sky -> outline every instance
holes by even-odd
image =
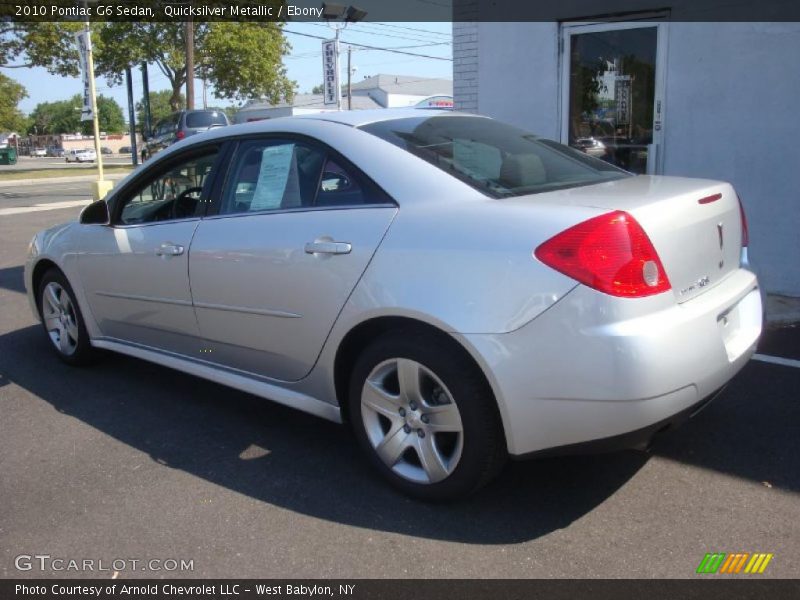
[[[448,22],[416,22],[408,23],[387,23],[351,23],[340,35],[341,58],[340,63],[342,83],[346,77],[346,42],[384,48],[396,48],[404,52],[445,58],[440,60],[354,47],[352,55],[352,65],[356,70],[353,76],[354,83],[368,76],[380,73],[452,79],[452,49],[451,40],[452,24]],[[332,38],[334,31],[324,23],[290,22],[285,25],[286,36],[293,48],[284,59],[289,78],[296,81],[300,93],[310,92],[312,88],[322,82],[321,40],[297,34],[302,34]],[[3,73],[25,86],[30,96],[20,103],[21,110],[29,114],[38,103],[67,99],[82,92],[80,80],[51,75],[43,68],[4,69]],[[114,98],[122,107],[127,121],[127,94],[125,84],[111,87],[103,77],[96,80],[97,93]],[[155,65],[150,65],[149,72],[151,92],[169,88],[168,81]],[[134,72],[134,101],[140,101],[142,92],[141,73],[137,68]],[[207,95],[209,106],[229,106],[231,102],[214,98],[213,90],[210,86]],[[201,80],[195,80],[195,105],[200,108],[203,104]]]

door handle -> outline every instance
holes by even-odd
[[[329,241],[306,242],[304,249],[306,254],[348,254],[352,251],[352,246],[350,243]]]
[[[175,256],[182,255],[185,249],[184,246],[178,245],[167,242],[162,244],[154,251],[157,256]]]

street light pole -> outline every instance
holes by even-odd
[[[98,171],[98,178],[93,187],[93,195],[95,200],[99,200],[104,198],[110,190],[113,184],[104,180],[103,163],[100,142],[100,137],[98,113],[96,97],[96,90],[94,74],[93,53],[92,46],[90,42],[90,23],[88,17],[85,23],[85,31],[87,42],[86,54],[87,72],[87,77],[89,82],[91,107],[93,118],[94,141]],[[84,0],[83,5],[88,16],[88,1]]]
[[[136,117],[133,90],[133,85],[131,68],[129,65],[126,69],[126,74],[127,94],[129,118],[129,134],[131,145],[131,151],[132,163],[134,166],[138,165],[138,151],[136,141]]]
[[[335,26],[335,43],[336,63],[336,67],[337,71],[339,70],[339,60],[340,50],[339,45],[340,27]],[[339,82],[340,73],[341,72],[337,72],[336,76],[337,84],[339,87],[337,90],[337,111],[341,111],[341,91],[340,87]]]
[[[149,93],[149,79],[147,62],[143,61],[141,64],[142,82],[143,106],[144,117],[143,130],[143,138],[146,139],[152,135],[152,120]]]
[[[186,23],[186,32],[185,36],[186,40],[186,98],[188,110],[193,110],[195,106],[194,103],[194,43],[193,20],[191,15]]]
[[[336,69],[339,70],[339,45],[340,31],[348,26],[348,24],[363,20],[366,16],[367,12],[356,7],[322,2],[322,16],[328,23],[329,27],[333,27],[335,31],[335,45]],[[350,96],[351,88],[351,72],[350,68],[351,52],[352,48],[348,45],[348,72],[347,76],[348,102],[348,110],[350,110],[352,105]],[[340,72],[336,72],[337,88],[337,110],[341,112],[341,87],[338,82],[340,76]],[[337,20],[342,18],[344,22],[341,26],[331,24],[331,20]]]

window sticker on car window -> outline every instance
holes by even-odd
[[[262,152],[262,156],[258,179],[250,206],[250,211],[277,209],[281,207],[287,188],[290,184],[294,151],[294,144],[285,144],[265,148]]]

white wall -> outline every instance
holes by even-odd
[[[454,21],[453,26],[453,84],[454,108],[461,111],[476,112],[478,108],[478,39],[479,23],[468,21]]]
[[[750,223],[751,255],[766,291],[800,297],[800,23],[669,23],[664,129],[664,174],[724,179],[734,184],[744,202]],[[456,106],[505,120],[549,138],[559,139],[559,90],[558,23],[478,23],[454,25],[454,91]],[[474,42],[470,25],[478,33]]]
[[[558,140],[559,133],[558,116],[559,112],[558,79],[558,24],[545,22],[500,23],[482,22],[478,24],[478,113],[503,119],[545,137]]]
[[[800,23],[759,24],[755,23],[673,23],[669,25],[669,43],[665,111],[665,174],[724,179],[733,183],[745,205],[750,224],[751,256],[766,290],[800,297]]]

